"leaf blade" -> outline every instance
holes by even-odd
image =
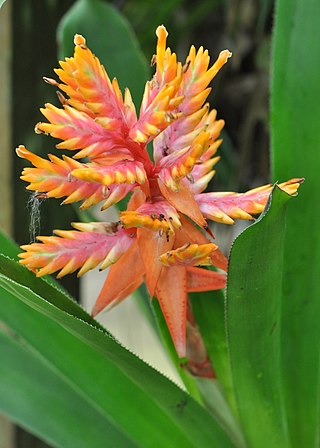
[[[180,443],[187,447],[215,445],[216,441],[224,446],[233,446],[225,434],[208,414],[180,389],[120,346],[104,333],[55,307],[24,287],[1,275],[0,282],[2,289],[6,291],[1,297],[0,317],[10,329],[16,332],[59,372],[60,376],[68,382],[106,418],[116,423],[126,435],[141,446],[175,446]],[[148,413],[148,419],[136,412],[135,405],[142,408]],[[182,416],[178,406],[182,399],[186,402]],[[93,378],[88,376],[88,372],[96,372]],[[191,425],[196,415],[196,428]],[[130,406],[126,405],[128,396],[130,396]],[[86,359],[84,371],[82,359]]]
[[[249,446],[269,447],[274,446],[289,447],[290,443],[287,425],[287,418],[284,399],[282,392],[281,335],[282,271],[285,212],[285,205],[291,197],[275,186],[272,197],[271,205],[255,223],[238,236],[233,245],[230,256],[226,308],[226,320],[232,377],[239,417]]]
[[[293,172],[306,178],[303,194],[297,200],[294,208],[289,205],[285,245],[285,256],[286,262],[283,286],[283,293],[286,298],[284,313],[287,318],[283,325],[284,357],[283,366],[285,379],[284,383],[292,443],[293,447],[307,446],[314,447],[319,446],[320,434],[319,422],[320,414],[320,330],[318,319],[320,312],[319,292],[320,288],[320,253],[318,249],[320,242],[318,227],[320,211],[317,205],[320,192],[319,182],[320,156],[320,136],[319,131],[320,111],[318,97],[318,76],[320,64],[320,47],[318,19],[320,12],[320,3],[316,0],[305,2],[298,0],[278,0],[276,4],[276,15],[273,50],[271,113],[272,137],[272,175],[274,180],[290,177]]]
[[[108,434],[109,442],[119,446],[137,446],[116,428],[103,419],[100,414],[78,395],[47,366],[33,354],[29,347],[24,347],[15,333],[5,331],[0,331],[0,351],[2,359],[7,361],[0,364],[0,394],[1,398],[0,409],[17,422],[44,439],[48,442],[56,445],[68,447],[76,446],[86,448],[87,446],[104,447],[106,441],[105,434]],[[42,414],[47,416],[44,420],[38,416]]]

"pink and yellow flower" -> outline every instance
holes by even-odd
[[[110,267],[105,283],[93,309],[93,315],[122,301],[145,281],[151,298],[155,296],[160,305],[179,357],[186,357],[187,293],[225,288],[227,260],[210,238],[211,234],[206,219],[231,224],[237,219],[253,219],[252,215],[262,213],[272,187],[268,185],[243,193],[203,193],[215,173],[214,167],[220,158],[215,155],[222,139],[218,139],[224,123],[206,101],[210,91],[209,84],[231,55],[228,50],[222,51],[211,67],[208,50],[191,48],[183,65],[166,45],[167,31],[162,25],[156,31],[158,39],[156,54],[153,59],[156,67],[154,78],[146,84],[141,106],[138,116],[128,88],[122,95],[116,79],[110,80],[104,68],[88,48],[84,37],[75,35],[75,55],[63,61],[55,71],[60,81],[44,78],[47,83],[57,86],[66,96],[60,93],[62,108],[48,104],[41,110],[47,121],[36,125],[35,132],[48,134],[62,141],[56,147],[69,151],[71,157],[49,155],[49,160],[43,159],[21,146],[16,150],[19,156],[31,162],[33,166],[24,169],[21,178],[29,183],[27,188],[47,197],[64,198],[63,204],[82,201],[82,210],[100,202],[104,210],[132,193],[126,210],[121,212],[117,222],[72,223],[75,230],[55,230],[55,236],[38,237],[38,242],[22,247],[21,262],[40,276],[58,271],[58,278],[78,270],[79,276],[99,265],[101,270]],[[301,179],[293,179],[279,186],[293,195],[299,186]],[[153,161],[149,156],[146,145],[153,143]],[[202,266],[214,265],[218,270],[213,272]]]

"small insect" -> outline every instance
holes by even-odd
[[[120,221],[115,222],[105,223],[104,223],[103,227],[106,235],[113,235],[117,234],[118,230],[118,227],[121,226]]]
[[[166,144],[163,148],[163,155],[164,157],[168,155],[168,152],[169,148]]]

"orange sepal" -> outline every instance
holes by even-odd
[[[146,200],[146,196],[144,192],[140,189],[142,188],[135,188],[131,197],[128,202],[127,206],[127,210],[129,211],[133,211],[135,210],[143,204],[144,204]]]
[[[186,356],[186,312],[187,304],[186,281],[186,269],[180,265],[168,268],[163,268],[157,284],[156,292],[156,296],[158,300],[178,355],[181,359]]]
[[[194,267],[186,267],[187,275],[187,292],[201,292],[214,290],[221,289],[225,288],[226,284],[226,276],[218,272],[212,271],[206,269]]]
[[[161,272],[163,268],[163,264],[159,260],[160,255],[172,249],[174,240],[174,236],[167,234],[161,234],[158,232],[143,228],[137,228],[137,235],[140,252],[146,272],[146,284],[151,298],[153,297],[156,286]]]
[[[145,270],[141,259],[137,242],[134,242],[125,255],[115,264],[110,269],[108,275],[101,291],[96,301],[92,311],[92,316],[95,316],[107,307],[110,308],[118,304],[139,287],[144,279],[144,274]]]
[[[181,229],[175,229],[175,242],[174,247],[176,248],[185,244],[189,242],[200,244],[205,244],[211,241],[193,224],[193,223],[184,216],[180,216],[181,225]],[[216,249],[211,256],[212,265],[227,272],[228,266],[228,260],[226,256],[218,249]]]
[[[158,182],[161,192],[168,202],[174,206],[177,210],[186,215],[195,222],[202,228],[207,228],[207,224],[201,212],[197,203],[194,198],[193,194],[183,180],[180,183],[178,192],[175,192],[167,188],[159,178]]]

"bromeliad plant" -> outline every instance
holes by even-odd
[[[56,236],[38,236],[39,242],[22,246],[21,262],[40,277],[58,271],[58,278],[78,270],[78,277],[99,265],[101,270],[110,267],[105,283],[94,306],[93,315],[122,301],[145,281],[150,296],[158,300],[179,358],[189,358],[192,373],[202,376],[212,376],[212,372],[207,370],[207,356],[201,357],[200,366],[186,330],[187,321],[193,322],[191,310],[188,306],[188,293],[208,291],[225,288],[228,260],[213,241],[207,219],[226,224],[233,224],[235,219],[251,220],[263,211],[273,186],[266,185],[241,194],[229,192],[204,192],[215,173],[214,168],[220,157],[215,154],[221,143],[219,136],[224,123],[206,101],[211,89],[207,86],[232,54],[227,50],[222,51],[214,64],[209,68],[210,58],[207,50],[191,48],[183,65],[166,45],[167,30],[161,25],[156,32],[158,39],[156,53],[152,60],[156,68],[154,77],[146,85],[138,117],[128,88],[122,95],[116,79],[110,80],[106,71],[87,46],[82,35],[75,35],[75,55],[59,63],[61,68],[54,70],[60,81],[44,77],[46,82],[59,88],[63,93],[57,92],[63,107],[47,104],[41,111],[48,121],[37,124],[35,130],[62,140],[56,147],[72,152],[72,157],[49,155],[48,161],[20,146],[17,150],[19,156],[31,162],[34,167],[23,169],[22,180],[29,182],[27,189],[35,191],[37,196],[49,198],[64,198],[63,205],[83,200],[81,210],[102,202],[103,211],[131,194],[126,210],[121,211],[117,222],[71,223],[75,230],[66,231],[55,230]],[[302,179],[292,179],[279,185],[287,193],[294,196]],[[206,267],[211,266],[217,269],[211,270]]]
[[[35,128],[62,140],[58,146],[74,155],[44,159],[19,146],[18,154],[34,164],[22,174],[36,196],[64,198],[64,203],[82,201],[82,209],[101,202],[105,208],[119,201],[121,211],[117,223],[77,223],[72,231],[60,232],[27,246],[20,265],[16,260],[19,249],[0,233],[0,411],[49,442],[52,446],[85,448],[113,446],[121,448],[180,447],[193,448],[294,448],[319,446],[319,278],[318,227],[316,203],[319,196],[320,142],[318,129],[320,110],[317,96],[320,44],[316,39],[320,4],[318,0],[276,0],[271,104],[272,168],[274,181],[299,175],[308,178],[302,195],[292,202],[301,179],[292,180],[272,189],[269,185],[242,194],[205,192],[216,162],[222,123],[205,105],[211,79],[231,55],[225,50],[210,69],[207,51],[191,49],[183,66],[166,47],[166,30],[161,26],[157,31],[156,74],[147,85],[138,118],[127,90],[123,98],[116,81],[110,81],[103,67],[87,47],[83,37],[76,36],[75,56],[60,63],[57,80],[45,79],[60,89],[61,109],[48,104],[43,111],[48,121]],[[111,264],[105,285],[95,306],[94,314],[118,303],[145,280],[150,294],[152,308],[186,391],[181,389],[119,343],[99,323],[67,295],[47,273],[58,272],[58,277],[79,269],[79,275],[99,264],[101,268]],[[98,0],[77,0],[64,18],[58,32],[64,55],[71,52],[64,47],[80,30],[102,58],[101,43],[106,45],[108,71],[116,71],[115,58],[123,59],[123,52],[112,47],[123,48],[132,73],[146,73],[129,26],[109,3]],[[210,219],[228,224],[237,219],[251,219],[253,223],[234,241],[227,264],[207,226]],[[134,83],[129,85],[135,98],[138,86]],[[122,198],[131,195],[125,211]]]

